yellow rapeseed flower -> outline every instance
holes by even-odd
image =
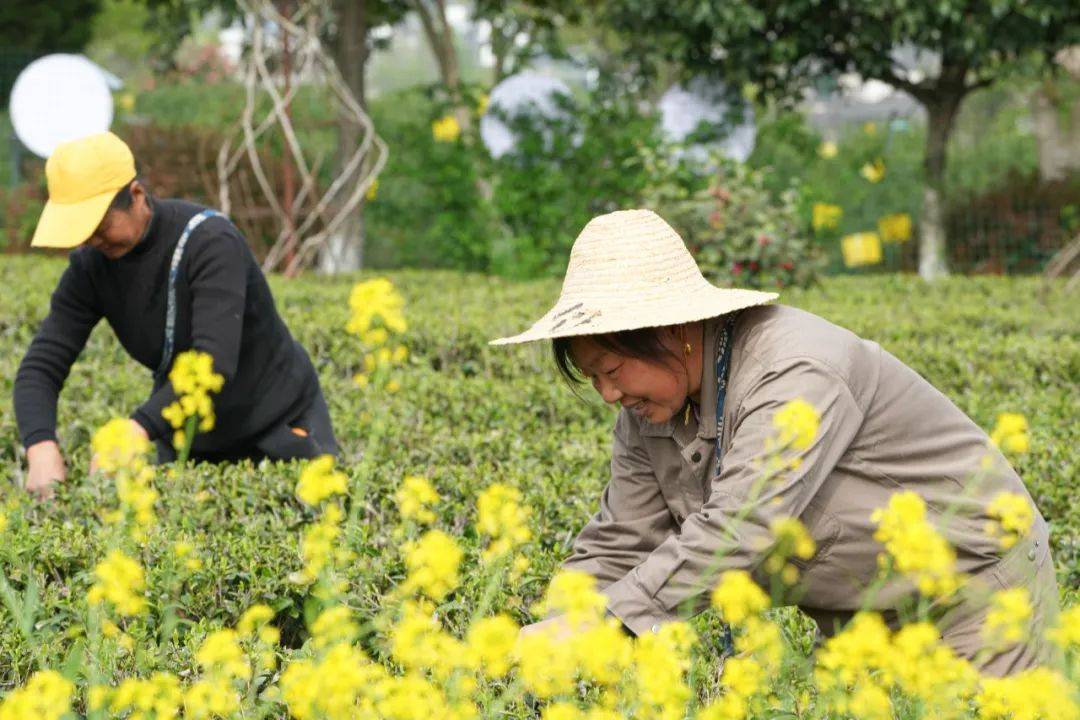
[[[924,500],[912,490],[892,494],[887,508],[875,510],[870,519],[879,526],[873,538],[884,544],[897,569],[916,584],[923,595],[943,598],[951,596],[958,588],[960,579],[957,575],[955,553],[944,538],[934,529],[926,518],[926,505]]]
[[[453,142],[457,140],[461,133],[461,128],[456,118],[452,115],[448,114],[440,118],[432,123],[432,131],[434,138],[437,142]]]
[[[403,666],[412,670],[431,670],[447,678],[456,667],[469,665],[471,659],[465,646],[446,632],[441,626],[435,615],[434,607],[428,600],[406,600],[401,607],[401,616],[390,631],[390,647],[392,655]]]
[[[532,607],[534,614],[541,615],[563,614],[572,627],[580,627],[600,619],[607,606],[607,598],[596,589],[596,580],[594,576],[581,571],[563,569],[554,575],[541,602]]]
[[[466,643],[468,658],[471,666],[481,671],[489,678],[500,678],[508,672],[512,664],[513,652],[519,629],[517,625],[508,615],[500,614],[495,616],[481,619],[472,624],[467,632]]]
[[[975,699],[980,720],[1080,720],[1080,711],[1075,700],[1075,688],[1068,679],[1056,671],[1043,667],[1037,667],[1002,678],[986,677],[982,679],[982,687]]]
[[[1061,611],[1059,615],[1056,626],[1047,633],[1048,638],[1064,650],[1080,648],[1080,604]]]
[[[830,141],[823,141],[818,148],[818,155],[822,158],[827,160],[835,157],[838,155],[839,149],[837,143]]]
[[[34,673],[23,687],[9,692],[0,702],[0,720],[58,720],[71,711],[71,698],[74,692],[74,684],[54,670],[42,670]]]
[[[769,596],[751,579],[750,574],[744,570],[730,570],[724,572],[711,597],[713,606],[719,610],[724,621],[733,625],[738,625],[768,608],[770,604]]]
[[[987,532],[991,535],[999,538],[1003,548],[1007,549],[1012,547],[1020,539],[1024,537],[1029,533],[1034,521],[1034,506],[1026,496],[1020,493],[1000,492],[993,499],[987,509],[987,514],[994,520],[988,523]]]
[[[582,678],[586,681],[600,685],[613,686],[622,680],[633,659],[633,651],[632,642],[623,629],[621,621],[613,617],[606,617],[602,621],[590,623],[578,629],[569,640],[576,665]]]
[[[785,447],[789,446],[797,450],[804,450],[809,448],[817,435],[820,422],[820,415],[813,405],[801,398],[797,398],[784,404],[773,416],[773,426],[778,433],[780,446]]]
[[[476,526],[481,533],[489,535],[493,539],[484,553],[484,560],[490,560],[505,555],[531,539],[531,532],[527,524],[531,509],[521,504],[521,491],[501,483],[495,483],[484,490],[477,499],[478,518]]]
[[[91,440],[92,449],[97,458],[98,465],[103,471],[111,473],[122,469],[136,471],[145,466],[148,460],[147,456],[151,448],[151,443],[135,430],[128,418],[114,418],[97,430]]]
[[[351,314],[346,330],[363,338],[370,330],[382,327],[388,332],[403,333],[408,328],[403,313],[404,299],[394,286],[391,281],[385,278],[376,278],[355,284],[350,292],[349,303]]]
[[[343,472],[334,470],[335,460],[332,455],[323,455],[305,464],[294,492],[302,501],[311,506],[316,506],[333,495],[346,494],[347,490],[347,479]]]
[[[1005,412],[998,415],[996,424],[991,433],[991,442],[997,447],[1007,454],[1020,454],[1025,453],[1029,450],[1028,427],[1026,419],[1022,414]]]
[[[186,424],[188,419],[194,417],[198,419],[198,432],[208,432],[214,428],[215,418],[210,394],[220,392],[224,383],[223,376],[213,371],[213,357],[207,353],[194,350],[188,350],[177,355],[169,374],[169,380],[178,399],[162,410],[162,415],[179,434],[183,435],[182,429]],[[185,442],[186,437],[176,438]]]
[[[818,202],[813,204],[812,211],[812,226],[815,231],[826,229],[835,229],[838,225],[843,216],[843,210],[839,205]]]
[[[514,650],[514,658],[519,668],[518,673],[524,687],[533,694],[542,699],[570,693],[574,688],[574,680],[576,672],[574,657],[570,643],[556,639],[551,632],[538,631],[518,637]]]
[[[119,614],[125,616],[137,615],[146,609],[146,600],[142,593],[145,588],[145,578],[143,569],[138,562],[118,549],[113,549],[106,558],[95,566],[94,573],[95,581],[87,593],[87,602],[92,605],[105,601],[111,603]]]
[[[1027,624],[1032,614],[1029,591],[1023,587],[1017,587],[996,592],[991,597],[991,603],[987,613],[983,633],[984,638],[991,643],[1015,644],[1024,641],[1027,635]]]
[[[212,632],[206,636],[195,655],[196,660],[205,672],[230,678],[248,679],[251,675],[251,667],[239,643],[239,637],[236,631],[229,629],[220,629]]]
[[[690,667],[690,653],[697,637],[686,622],[671,622],[663,625],[657,633],[646,634],[639,637],[634,647],[633,678],[638,699],[649,711],[642,714],[649,717],[682,718],[691,693],[684,676]]]
[[[184,719],[207,720],[220,717],[229,717],[240,708],[240,699],[239,694],[234,688],[230,678],[222,675],[212,675],[198,680],[187,688],[184,693]]]
[[[420,523],[427,524],[433,522],[436,518],[435,513],[429,508],[438,502],[440,497],[428,479],[424,477],[415,475],[405,475],[402,485],[395,493],[395,497],[401,517],[406,520],[414,520]]]
[[[441,600],[460,583],[458,571],[464,553],[454,539],[440,530],[428,530],[418,541],[408,543],[405,548],[405,562],[409,575],[399,588],[402,593],[421,592],[436,601]]]
[[[865,163],[860,169],[860,175],[869,182],[873,184],[878,183],[885,178],[886,170],[884,162],[880,157],[873,161]]]
[[[178,677],[169,673],[155,672],[148,678],[128,678],[122,681],[118,687],[108,693],[108,710],[117,717],[132,710],[131,718],[154,718],[154,720],[170,720],[177,717],[183,702],[183,694]],[[97,701],[102,704],[104,699],[99,691]]]

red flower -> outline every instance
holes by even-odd
[[[763,247],[768,245],[770,242],[770,238],[763,234],[758,237],[759,245]]]
[[[743,271],[743,266],[740,262],[735,262],[732,266],[732,271],[734,275],[740,275]]]
[[[751,261],[749,265],[751,271],[753,272],[757,272],[759,268],[759,264],[755,261]]]
[[[784,270],[791,271],[793,270],[793,264],[791,261],[787,261],[781,264],[781,266]]]

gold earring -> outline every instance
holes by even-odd
[[[684,415],[684,426],[688,425],[689,423],[691,408],[691,404],[688,398]]]
[[[689,357],[692,351],[692,347],[689,343],[685,343],[684,346],[684,354],[688,357]]]

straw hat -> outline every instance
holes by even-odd
[[[513,344],[569,336],[600,334],[698,321],[769,302],[778,297],[776,293],[714,287],[704,278],[681,238],[669,224],[649,209],[611,212],[592,219],[575,239],[559,299],[553,308],[524,333],[491,341],[493,345]]]

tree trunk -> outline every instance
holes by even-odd
[[[361,106],[366,109],[366,95],[365,72],[368,57],[367,42],[368,25],[365,0],[337,0],[335,4],[339,24],[334,51],[335,61],[343,78]],[[364,238],[363,207],[362,202],[334,235],[328,238],[319,255],[319,271],[329,274],[357,271],[362,267]],[[346,111],[341,110],[338,120],[338,161],[343,164],[355,153],[358,147],[357,130]]]
[[[944,184],[947,147],[957,111],[966,91],[962,90],[957,91],[943,90],[924,101],[928,116],[926,147],[924,166],[925,174],[922,211],[920,222],[919,257],[919,274],[924,280],[933,281],[948,274],[946,259],[947,240],[944,222],[944,207],[945,191]]]
[[[454,38],[454,32],[446,18],[445,0],[434,0],[433,8],[428,6],[427,0],[413,0],[413,6],[417,12],[439,71],[441,81],[450,99],[455,117],[463,131],[468,129],[471,122],[469,110],[465,107],[460,88],[461,83],[459,65]]]

